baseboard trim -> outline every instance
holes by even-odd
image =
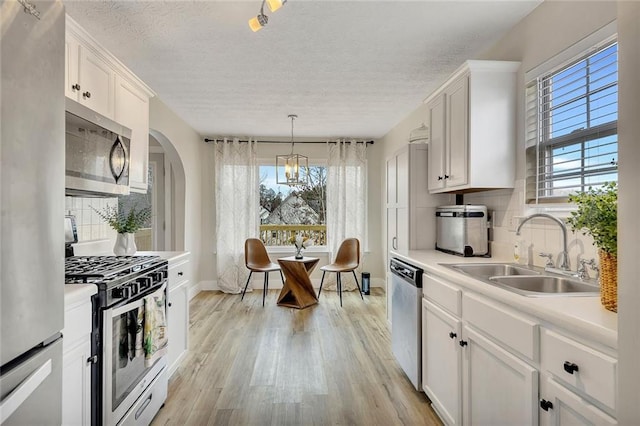
[[[201,291],[220,291],[216,280],[204,280],[193,285],[189,290],[189,301]],[[279,277],[274,279],[269,279],[269,289],[273,289],[275,290],[282,289],[283,285]],[[382,278],[371,278],[371,287],[378,287],[385,288],[385,280]],[[263,289],[263,279],[252,279],[249,286],[253,289]],[[311,278],[312,285],[315,289],[319,289],[321,278]]]

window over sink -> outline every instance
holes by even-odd
[[[566,202],[568,194],[600,186],[607,182],[617,181],[618,149],[617,127],[618,109],[618,69],[617,60],[618,46],[614,36],[549,72],[539,75],[526,86],[526,197],[528,203]]]

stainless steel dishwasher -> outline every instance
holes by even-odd
[[[400,259],[392,258],[390,262],[390,270],[392,274],[391,332],[392,350],[396,359],[413,385],[417,390],[422,391],[421,382],[421,315],[422,281],[423,270]]]

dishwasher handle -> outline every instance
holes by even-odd
[[[415,287],[422,288],[422,276],[423,270],[393,257],[390,262],[390,271],[395,275],[401,278],[408,283]]]

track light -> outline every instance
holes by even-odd
[[[257,32],[268,23],[268,16],[264,14],[264,6],[266,1],[268,7],[271,12],[274,12],[281,8],[288,0],[262,0],[261,6],[259,14],[255,17],[249,20],[249,26],[253,32]]]
[[[262,12],[255,17],[249,20],[249,26],[253,32],[255,32],[259,31],[262,27],[268,23],[268,16],[264,15]]]
[[[288,0],[266,0],[268,7],[271,12],[274,12],[281,8],[287,1]]]

